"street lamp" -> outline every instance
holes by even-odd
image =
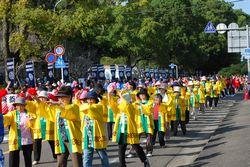
[[[53,11],[55,12],[56,11],[56,7],[60,2],[61,4],[62,0],[58,0],[60,1],[57,1],[54,7]]]

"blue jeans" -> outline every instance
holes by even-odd
[[[93,159],[94,148],[87,148],[89,149],[84,149],[83,158],[83,167],[92,167],[92,163]],[[103,167],[109,167],[109,163],[108,156],[106,150],[107,149],[96,149],[97,152],[100,158],[101,158],[102,164]]]

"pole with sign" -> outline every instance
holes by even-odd
[[[175,64],[172,63],[168,66],[172,69],[174,69],[175,66],[176,68],[176,79],[178,79],[178,66]]]
[[[57,61],[55,63],[55,68],[59,68],[61,69],[61,73],[62,83],[64,82],[64,75],[63,71],[64,73],[64,68],[66,68],[66,65],[64,61],[62,56],[63,56],[65,52],[65,48],[61,45],[57,45],[54,49],[54,52],[58,57]]]

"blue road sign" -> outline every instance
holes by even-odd
[[[245,50],[245,54],[250,55],[250,48],[246,48]]]
[[[172,69],[176,66],[176,65],[172,63],[168,66]]]
[[[216,29],[213,25],[211,21],[209,21],[206,26],[204,30],[205,33],[216,33]]]
[[[58,57],[57,61],[55,63],[55,68],[66,68],[66,65],[62,57],[60,57],[62,56]]]

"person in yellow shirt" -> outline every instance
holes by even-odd
[[[153,102],[149,100],[150,98],[149,93],[148,95],[147,89],[143,88],[138,92],[138,94],[137,95],[139,99],[140,100],[134,103],[133,104],[138,113],[140,113],[141,114],[137,116],[137,123],[138,133],[141,135],[145,134],[146,136],[146,152],[147,156],[152,156],[153,147],[152,146],[152,138],[154,126],[153,117]]]
[[[167,113],[167,105],[164,103],[162,101],[163,98],[162,98],[161,94],[156,94],[154,98],[153,113],[154,111],[154,130],[152,138],[152,145],[155,145],[156,137],[157,133],[158,135],[159,142],[161,147],[164,147],[165,145],[164,137],[166,132],[166,128],[167,116],[165,116]]]
[[[71,156],[73,167],[77,167],[82,166],[82,142],[81,123],[79,119],[80,117],[79,108],[77,104],[72,104],[72,98],[73,94],[71,88],[68,86],[62,86],[56,96],[60,100],[56,105],[48,103],[43,102],[35,96],[31,96],[38,102],[38,109],[36,112],[37,115],[55,123],[54,127],[55,131],[55,152],[57,155],[57,166],[62,167],[67,166],[67,160],[69,155]],[[69,114],[73,112],[74,114]]]
[[[173,87],[174,91],[174,95],[173,102],[174,111],[172,115],[172,119],[174,122],[174,136],[177,136],[178,130],[179,123],[181,125],[181,129],[184,136],[186,133],[186,117],[185,119],[186,114],[186,110],[185,97],[181,95],[181,90],[180,86],[175,86]]]
[[[25,167],[31,167],[32,165],[32,159],[33,141],[31,120],[33,119],[31,115],[29,115],[29,114],[25,108],[26,102],[24,98],[18,97],[13,105],[15,106],[15,110],[9,112],[3,116],[3,122],[5,127],[10,127],[9,134],[9,167],[19,167],[20,157],[19,153],[21,149],[23,152],[24,159],[25,163]]]
[[[38,164],[40,160],[42,144],[42,140],[48,140],[52,153],[54,159],[56,159],[56,157],[54,147],[54,123],[50,121],[46,121],[46,119],[41,117],[38,117],[34,119],[34,126],[33,130],[34,140],[34,160],[32,164],[35,165],[37,165]],[[40,93],[39,91],[38,97],[40,100],[44,102],[49,101],[47,92],[45,91],[41,91]],[[29,112],[29,105],[27,105],[26,108]]]
[[[125,155],[126,149],[129,143],[136,152],[140,159],[144,164],[145,167],[149,167],[150,165],[148,159],[147,159],[142,147],[140,146],[139,135],[137,130],[136,121],[136,117],[140,115],[140,113],[136,110],[132,104],[132,99],[130,94],[128,93],[123,94],[123,91],[120,91],[119,95],[120,97],[120,101],[118,106],[119,112],[116,116],[114,129],[112,141],[118,143],[119,147],[119,152],[118,150],[119,158],[119,162],[121,167],[126,167]],[[113,106],[115,105],[110,105]],[[114,111],[116,110],[115,108]]]

